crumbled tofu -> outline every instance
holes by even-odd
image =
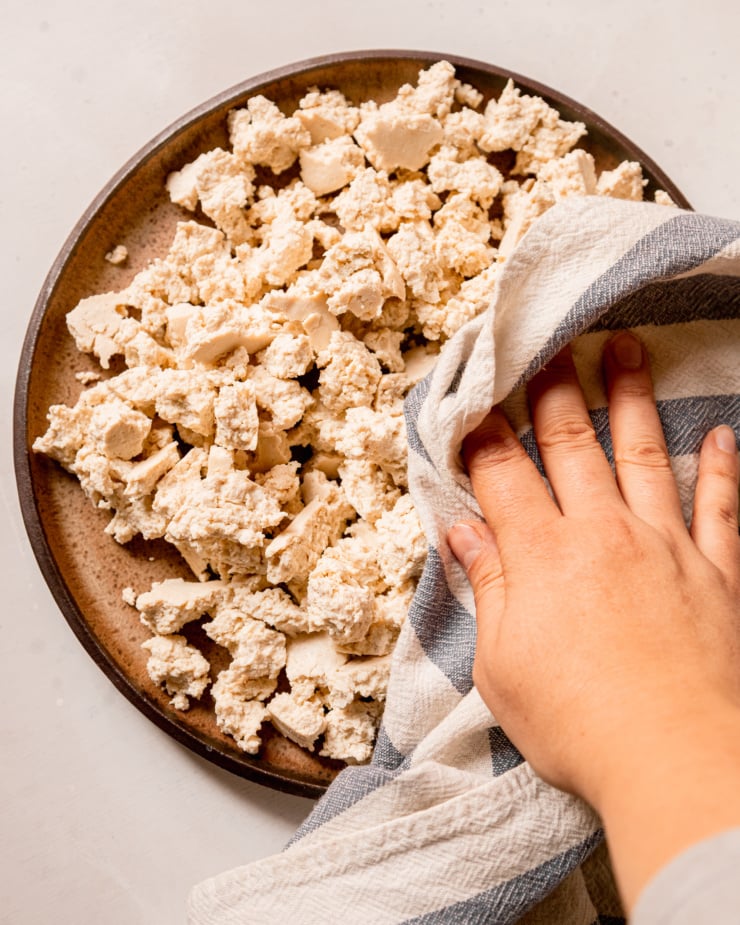
[[[320,273],[321,284],[328,297],[327,306],[334,315],[341,315],[348,311],[363,321],[371,321],[380,317],[385,301],[390,298],[402,298],[405,293],[404,281],[383,241],[377,232],[371,228],[364,231],[349,232],[326,253]]]
[[[412,579],[419,577],[427,557],[427,542],[417,514],[408,495],[403,495],[396,503],[393,509],[383,514],[374,525],[378,534],[377,557],[383,575],[390,586],[400,586]]]
[[[352,659],[336,670],[329,678],[329,699],[333,708],[347,706],[357,698],[368,698],[380,703],[385,700],[390,672],[390,657],[386,656]]]
[[[135,606],[139,613],[142,622],[154,632],[163,635],[175,633],[187,623],[198,619],[214,605],[224,590],[226,584],[221,581],[197,582],[186,581],[180,578],[175,578],[153,583],[150,590],[137,596]]]
[[[270,542],[265,551],[268,579],[274,584],[308,577],[325,548],[341,536],[347,520],[353,516],[353,510],[346,500],[343,490],[334,482],[326,481],[324,491],[310,500],[285,529]]]
[[[676,204],[667,192],[659,189],[655,191],[654,198],[654,202],[657,204],[667,206],[676,207]]]
[[[123,245],[120,244],[113,247],[110,251],[105,254],[105,259],[107,261],[115,266],[122,266],[128,259],[129,254],[127,248]]]
[[[267,708],[270,721],[285,736],[305,748],[313,750],[315,741],[323,732],[326,724],[324,706],[318,698],[311,698],[299,700],[289,693],[278,693],[270,701]]]
[[[71,472],[93,505],[111,514],[105,532],[118,542],[161,539],[179,552],[194,578],[157,581],[147,590],[125,589],[123,596],[154,636],[146,643],[149,676],[183,710],[206,689],[210,673],[231,659],[212,686],[215,722],[245,752],[257,755],[264,721],[303,747],[349,763],[370,758],[385,696],[390,659],[428,553],[426,539],[407,491],[406,393],[430,371],[451,336],[490,305],[501,265],[538,218],[560,199],[593,194],[640,200],[645,182],[639,165],[628,161],[598,175],[593,156],[575,146],[585,129],[564,119],[548,103],[507,83],[496,100],[459,80],[451,63],[440,60],[386,101],[350,101],[336,89],[309,88],[292,114],[258,94],[227,116],[228,143],[180,165],[165,180],[171,201],[189,214],[176,224],[172,242],[119,292],[89,295],[67,314],[67,327],[79,350],[91,356],[76,379],[85,387],[74,406],[51,405],[46,432],[32,444]],[[177,634],[188,623],[188,638],[210,637],[202,652]],[[120,244],[105,259],[119,266],[128,256]],[[654,201],[672,204],[660,190]]]
[[[391,231],[398,226],[399,217],[394,208],[392,198],[393,188],[385,171],[376,171],[373,167],[368,167],[359,173],[346,188],[334,198],[331,207],[346,231],[355,231],[360,232],[371,226],[381,233]]]
[[[99,360],[102,367],[108,369],[112,357],[122,352],[119,340],[122,323],[128,314],[122,296],[117,293],[107,293],[82,299],[75,308],[68,312],[66,320],[68,328],[79,350],[86,353],[93,353]]]
[[[348,656],[338,651],[327,633],[313,632],[296,636],[287,642],[286,676],[293,686],[303,685],[303,689],[310,689],[311,693],[317,690],[328,689],[330,679],[336,670],[348,661]]]
[[[572,195],[595,195],[597,190],[597,184],[594,159],[592,155],[582,150],[574,150],[560,158],[549,161],[539,170],[538,179],[547,183],[557,198],[565,198]]]
[[[282,173],[294,163],[301,149],[311,144],[311,136],[298,119],[285,116],[274,103],[258,94],[249,100],[246,108],[232,111],[229,115],[228,123],[230,139],[235,154],[246,162],[268,167],[276,174]]]
[[[314,147],[303,149],[300,154],[301,178],[306,185],[317,196],[324,196],[340,189],[350,182],[365,166],[363,150],[345,135],[322,142]]]
[[[379,722],[379,712],[376,704],[355,701],[345,707],[330,709],[325,718],[324,743],[319,754],[336,758],[351,764],[367,762],[371,756]]]
[[[186,638],[180,635],[156,635],[145,641],[142,645],[150,653],[147,663],[147,672],[154,683],[163,686],[168,694],[172,697],[171,704],[177,709],[183,711],[189,709],[189,698],[199,699],[210,681],[210,664],[197,648],[188,644]]]
[[[254,169],[231,153],[218,148],[201,155],[181,170],[169,175],[166,185],[172,201],[192,211],[199,202],[204,213],[232,240],[239,243],[249,238],[250,234],[244,213],[244,208],[254,194],[253,182],[255,175]]]
[[[216,427],[215,442],[221,446],[235,450],[253,451],[257,448],[259,422],[255,386],[254,381],[242,381],[222,386],[214,403],[214,415]]]
[[[256,679],[247,675],[239,665],[232,664],[226,669],[221,671],[211,689],[217,725],[225,733],[233,737],[240,748],[248,754],[257,754],[260,746],[259,730],[267,717],[267,711],[263,701],[275,690],[275,681],[268,679]]]
[[[359,109],[350,105],[342,93],[337,90],[320,91],[313,87],[299,102],[299,109],[293,114],[309,132],[312,144],[316,145],[327,140],[351,134],[359,123]]]
[[[363,149],[368,161],[375,169],[390,172],[403,168],[410,170],[418,170],[428,162],[431,150],[442,141],[443,133],[442,126],[436,118],[428,114],[407,109],[392,101],[377,108],[364,110],[353,136]]]
[[[314,355],[309,336],[305,334],[280,333],[259,356],[260,365],[271,375],[280,379],[291,379],[296,378],[306,373],[313,363]]]
[[[647,182],[643,178],[641,165],[637,162],[624,161],[613,170],[601,172],[596,185],[596,191],[599,195],[622,199],[637,201],[642,201],[644,187]]]

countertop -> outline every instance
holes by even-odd
[[[733,0],[624,2],[476,0],[379,0],[363,5],[336,0],[258,4],[250,0],[182,0],[58,3],[5,0],[0,55],[2,279],[8,290],[0,303],[5,333],[0,340],[3,411],[1,557],[7,598],[0,613],[1,783],[0,921],[20,925],[103,923],[110,925],[173,925],[184,921],[184,901],[190,886],[202,878],[279,850],[311,809],[311,802],[244,781],[195,756],[160,731],[122,697],[76,641],[45,586],[26,537],[16,496],[11,449],[11,412],[15,375],[25,328],[44,277],[74,223],[110,176],[155,134],[189,109],[248,77],[297,60],[338,51],[368,48],[414,48],[490,61],[558,89],[586,104],[628,135],[663,167],[697,210],[740,220],[740,123],[738,107],[740,8]]]

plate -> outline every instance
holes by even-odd
[[[460,79],[477,87],[487,99],[498,95],[510,77],[524,92],[544,97],[565,119],[585,122],[589,133],[581,145],[594,155],[599,169],[610,169],[625,159],[640,161],[647,181],[646,199],[658,188],[666,190],[677,204],[688,209],[688,202],[651,159],[596,114],[552,89],[485,63],[431,52],[375,51],[337,54],[301,62],[250,79],[201,105],[154,138],[111,179],[75,226],[46,279],[30,321],[20,361],[14,406],[14,449],[17,484],[27,532],[44,577],[64,617],[90,655],[122,693],[151,720],[189,749],[234,773],[285,792],[317,798],[344,765],[309,754],[268,727],[259,756],[245,755],[215,724],[208,693],[184,714],[171,709],[168,696],[149,681],[141,644],[149,635],[121,598],[127,585],[140,589],[166,577],[193,577],[177,553],[163,541],[146,542],[139,538],[122,547],[102,532],[110,515],[91,506],[72,477],[47,458],[29,452],[34,439],[45,431],[48,406],[54,403],[74,404],[82,388],[73,373],[96,365],[78,352],[66,329],[65,316],[83,296],[123,288],[154,257],[166,253],[182,211],[171,203],[165,189],[166,176],[203,152],[227,144],[226,117],[230,109],[244,105],[253,94],[261,93],[290,113],[309,87],[338,88],[355,104],[365,99],[388,100],[404,82],[416,83],[419,70],[443,58],[453,63]],[[113,266],[103,258],[117,243],[125,243],[130,255],[124,268]]]

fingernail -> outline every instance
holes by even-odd
[[[737,443],[734,431],[728,425],[721,425],[715,429],[714,434],[715,443],[718,448],[724,452],[733,455],[737,454]]]
[[[625,332],[618,335],[614,338],[611,344],[614,356],[618,364],[624,368],[630,370],[637,370],[642,366],[643,358],[642,346],[638,340],[630,334]]]
[[[467,573],[482,548],[482,541],[478,534],[469,524],[462,523],[453,525],[448,534],[448,543],[453,553]]]

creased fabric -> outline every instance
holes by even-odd
[[[516,922],[580,925],[621,920],[613,889],[604,887],[604,865],[592,863],[601,839],[599,821],[584,803],[541,782],[507,739],[471,684],[476,626],[472,594],[466,578],[445,543],[446,531],[458,520],[481,516],[458,456],[463,437],[479,423],[493,404],[502,403],[528,451],[541,468],[528,415],[523,385],[570,341],[595,427],[609,459],[612,453],[600,366],[602,347],[613,330],[631,327],[650,353],[657,401],[688,522],[701,440],[711,427],[724,422],[740,433],[740,224],[667,207],[588,197],[564,201],[537,221],[501,270],[491,306],[447,343],[434,370],[406,399],[410,488],[428,538],[429,557],[395,652],[384,720],[371,764],[343,770],[284,853],[227,872],[194,887],[189,902],[190,925],[233,925],[274,919],[308,925],[331,922],[389,925]],[[594,890],[592,872],[598,867],[600,883]]]

